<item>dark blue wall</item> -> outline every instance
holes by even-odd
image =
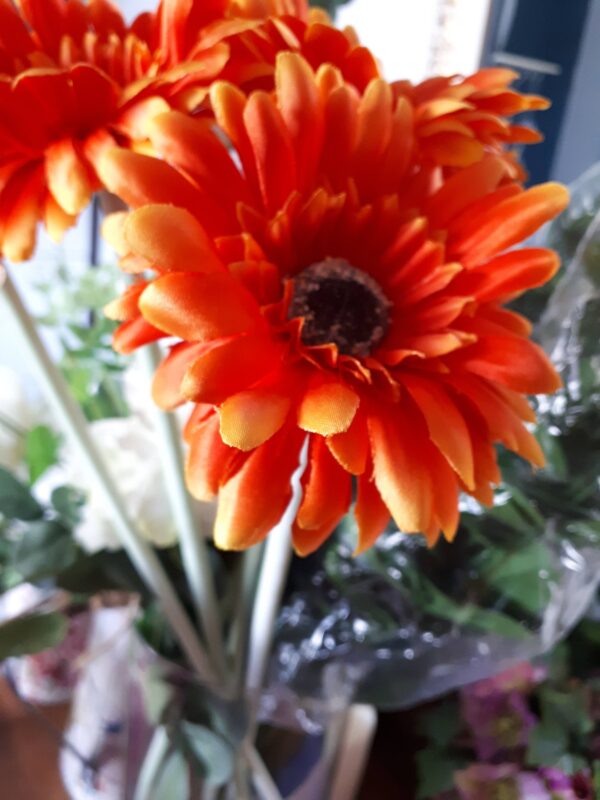
[[[485,45],[483,63],[487,65],[504,64],[512,67],[511,58],[505,59],[497,55],[502,53],[545,62],[545,66],[516,69],[521,72],[518,89],[544,95],[552,101],[552,107],[548,111],[531,115],[527,122],[532,122],[545,136],[545,143],[524,149],[523,158],[533,183],[549,179],[557,144],[564,121],[568,98],[587,16],[590,10],[590,0],[493,0],[489,27]],[[560,74],[548,74],[555,70]]]

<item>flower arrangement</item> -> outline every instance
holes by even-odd
[[[380,74],[376,59],[350,31],[338,31],[323,10],[309,9],[302,0],[166,0],[128,26],[110,0],[0,0],[0,253],[6,261],[3,293],[53,407],[53,422],[27,434],[27,474],[2,473],[0,505],[13,581],[47,579],[75,593],[117,588],[140,593],[140,631],[159,654],[191,671],[214,708],[225,703],[243,709],[243,724],[220,731],[236,762],[221,783],[250,781],[264,797],[279,796],[255,746],[260,700],[291,555],[310,556],[345,525],[353,539],[343,557],[376,558],[381,548],[395,558],[390,527],[443,554],[470,523],[468,510],[493,505],[501,474],[496,444],[542,468],[545,450],[531,430],[537,416],[526,396],[554,393],[562,382],[543,349],[532,341],[530,321],[507,304],[554,278],[560,263],[552,249],[520,245],[567,206],[567,190],[553,182],[528,189],[512,145],[534,143],[539,135],[511,119],[520,112],[545,108],[546,100],[512,89],[516,75],[507,69],[483,69],[471,76],[389,83]],[[72,225],[95,191],[113,195],[102,233],[115,250],[127,287],[104,307],[91,326],[72,325],[61,366],[53,363],[12,279],[13,264],[32,256],[39,222],[57,239]],[[165,700],[154,751],[156,774],[169,775],[207,734],[190,735],[189,707]],[[123,360],[139,349],[141,372],[130,380],[151,399],[133,426],[123,385]],[[70,447],[71,476],[52,487],[49,470],[61,457],[53,425],[64,428]],[[64,636],[66,622],[54,609],[44,614],[44,647]],[[421,582],[418,569],[410,591],[441,613],[434,589]],[[103,518],[113,540],[101,533],[91,545],[90,526]],[[87,502],[70,485],[87,469]],[[119,454],[134,441],[138,452],[119,470]],[[491,611],[476,623],[488,630],[499,619]],[[20,625],[40,627],[40,615],[21,618]],[[202,713],[203,730],[219,728]],[[138,502],[144,480],[149,492]]]
[[[591,616],[582,622],[565,642],[537,665],[525,661],[496,676],[464,688],[459,693],[420,713],[417,724],[427,743],[417,754],[419,782],[416,796],[430,800],[482,800],[494,797],[499,791],[516,800],[569,800],[595,798],[600,778],[600,763],[598,759],[597,644],[593,620]]]

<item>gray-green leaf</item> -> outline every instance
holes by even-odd
[[[187,722],[183,722],[181,728],[188,745],[201,764],[203,777],[207,784],[215,786],[221,786],[227,783],[232,776],[234,764],[234,757],[233,750],[224,739],[205,726]]]
[[[57,645],[65,638],[68,628],[68,619],[62,614],[55,612],[49,613],[39,613],[24,615],[0,624],[0,661],[10,657],[15,657],[40,652]]]
[[[12,473],[5,469],[0,467],[0,513],[9,519],[17,519],[27,521],[39,519],[43,514],[43,509],[32,495],[29,488],[15,477]]]

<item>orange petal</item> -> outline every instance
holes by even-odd
[[[384,503],[371,475],[364,474],[359,477],[358,482],[357,498],[354,513],[358,528],[358,540],[354,555],[358,555],[371,547],[387,526],[390,520],[390,511]]]
[[[314,74],[305,59],[297,53],[283,52],[277,55],[275,75],[279,107],[293,147],[298,178],[302,186],[310,186],[318,163],[323,134],[323,116]]]
[[[306,555],[317,549],[347,511],[351,501],[351,481],[350,476],[331,455],[322,437],[311,437],[308,466],[302,480],[303,498],[299,508],[293,533],[294,548],[299,555]]]
[[[305,434],[294,426],[285,428],[247,456],[243,466],[220,490],[218,511],[215,526],[215,544],[223,550],[239,550],[246,549],[264,538],[282,517],[292,495],[290,480],[299,463],[299,456]]]
[[[123,234],[130,251],[146,259],[161,271],[179,271],[206,273],[223,271],[224,267],[217,255],[210,239],[203,228],[187,210],[169,205],[154,204],[142,207],[128,215]]]
[[[280,394],[276,394],[262,389],[257,389],[239,393],[229,398],[224,402],[219,411],[221,437],[226,444],[244,451],[251,450],[261,445],[277,432],[282,427],[288,414],[291,403],[290,398]]]
[[[340,382],[327,381],[308,388],[301,401],[298,411],[298,425],[304,430],[324,436],[328,436],[341,433],[348,430],[359,406],[360,398],[352,389]]]
[[[188,341],[208,341],[246,332],[256,327],[260,317],[254,299],[225,272],[216,272],[207,274],[192,272],[170,272],[149,283],[140,300],[140,309],[145,319],[153,325],[172,335]]]
[[[494,206],[484,215],[474,215],[472,229],[467,229],[458,240],[451,241],[451,253],[469,267],[482,262],[531,236],[541,225],[558,215],[568,205],[569,195],[565,187],[556,183],[546,183],[534,187],[513,197],[508,198]]]
[[[366,467],[366,462],[369,450],[369,444],[365,418],[359,409],[351,424],[345,432],[330,436],[325,440],[332,454],[343,468],[352,474],[359,475],[363,473]]]
[[[119,296],[104,306],[103,312],[108,319],[122,321],[130,320],[140,316],[138,304],[139,298],[141,294],[147,286],[146,282],[140,282],[129,287]]]
[[[76,217],[66,213],[62,207],[57,203],[52,195],[48,193],[45,198],[44,221],[46,229],[50,237],[56,242],[60,242],[65,232],[74,225],[76,221]]]
[[[190,449],[186,459],[185,471],[186,483],[192,495],[198,500],[205,501],[212,499],[218,492],[222,482],[230,478],[236,467],[240,467],[243,462],[237,460],[239,452],[225,444],[220,437],[218,417],[215,413],[200,422],[194,429],[189,438]]]
[[[44,189],[44,178],[42,168],[37,165],[32,168],[26,168],[16,173],[0,197],[0,253],[10,260],[16,262],[25,260],[31,257],[35,246],[36,230],[42,206]]]
[[[258,91],[251,94],[245,107],[243,116],[247,134],[252,146],[260,188],[264,204],[268,211],[273,212],[279,210],[296,186],[296,166],[293,147],[282,117],[273,100],[266,92]]]
[[[102,222],[101,229],[102,236],[121,258],[129,253],[129,247],[125,239],[124,232],[125,222],[128,216],[128,212],[122,211],[112,213],[105,217]]]
[[[186,374],[182,386],[182,392],[187,399],[219,405],[227,400],[230,396],[250,387],[275,370],[280,365],[281,351],[267,336],[247,335],[228,340],[206,351],[191,365]]]
[[[522,248],[496,257],[480,268],[470,273],[485,278],[476,292],[477,299],[482,302],[512,298],[528,289],[542,285],[552,278],[559,269],[560,263],[558,255],[551,250],[536,248]]]
[[[428,136],[420,141],[428,157],[443,166],[454,167],[467,167],[481,159],[484,154],[483,145],[476,139],[452,132],[446,132]]]
[[[423,423],[406,403],[385,409],[381,406],[369,415],[368,423],[374,467],[374,476],[377,489],[399,528],[406,533],[414,533],[426,530],[430,524],[433,491],[424,454],[427,450],[428,435]]]
[[[456,471],[469,489],[474,488],[474,463],[469,432],[463,416],[444,387],[434,380],[412,374],[405,374],[402,380],[418,406],[425,419],[431,439],[449,463]]]
[[[232,222],[225,210],[205,193],[196,188],[182,175],[166,163],[156,158],[123,149],[114,148],[103,153],[99,159],[97,166],[98,175],[106,189],[115,194],[131,207],[136,208],[149,203],[165,203],[185,208],[197,218],[202,220],[204,227],[211,232],[228,233]]]
[[[47,146],[45,153],[46,157],[45,162],[46,175],[49,189],[57,201],[67,214],[77,215],[86,207],[90,200],[92,191],[92,186],[89,173],[71,139],[64,139]]]
[[[164,332],[151,325],[141,317],[127,322],[119,326],[113,335],[112,345],[115,350],[122,354],[129,354],[139,347],[157,340],[164,337]]]
[[[156,150],[164,159],[192,177],[194,181],[234,209],[233,198],[237,201],[247,203],[251,201],[246,182],[231,158],[225,146],[214,133],[214,121],[193,118],[179,111],[171,111],[155,117],[148,126],[148,134]]]
[[[513,336],[486,336],[480,338],[478,342],[463,350],[457,355],[463,369],[477,374],[491,381],[497,382],[519,392],[528,394],[551,393],[561,387],[561,380],[548,358],[541,348],[532,342]]]
[[[444,227],[458,214],[478,199],[487,195],[496,189],[502,178],[506,173],[506,167],[501,158],[493,156],[489,156],[449,177],[428,201],[428,209],[435,226]]]
[[[155,372],[152,385],[152,398],[159,407],[165,410],[172,410],[184,402],[185,398],[182,393],[182,382],[189,366],[200,357],[207,348],[206,344],[193,344],[181,343],[172,347],[169,353],[162,361]]]

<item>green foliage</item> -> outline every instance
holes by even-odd
[[[45,578],[51,578],[72,565],[77,557],[78,549],[71,535],[71,530],[58,520],[46,519],[31,522],[26,528],[23,534],[16,543],[12,565],[21,576],[23,580],[35,582]]]
[[[79,490],[71,486],[66,485],[55,488],[51,495],[51,504],[58,517],[67,525],[74,527],[80,522],[82,509],[85,503],[85,495]]]
[[[468,762],[464,759],[447,753],[436,748],[428,748],[417,753],[416,758],[418,782],[418,788],[416,800],[425,800],[439,795],[452,789],[454,785],[454,773],[466,766]]]
[[[35,613],[21,616],[0,624],[0,661],[10,657],[15,657],[39,652],[58,645],[66,635],[68,628],[68,619],[62,614],[55,612],[49,613]]]
[[[51,283],[41,283],[37,287],[48,302],[48,310],[39,319],[40,323],[53,329],[58,336],[63,352],[59,365],[74,397],[90,421],[111,417],[127,416],[128,412],[121,385],[120,374],[128,362],[113,350],[111,340],[116,324],[104,317],[102,307],[118,293],[118,272],[104,265],[101,269],[89,269],[77,277],[64,267],[58,269],[57,278]]]
[[[458,700],[455,696],[451,696],[423,710],[418,719],[418,731],[433,747],[441,749],[447,747],[455,738],[458,734],[462,725]]]
[[[172,750],[163,763],[151,793],[151,800],[175,800],[175,798],[184,798],[189,796],[189,768],[188,763],[183,753],[177,750]]]
[[[45,425],[38,425],[27,432],[25,440],[25,460],[29,474],[29,481],[32,485],[51,467],[57,463],[61,440],[60,436]]]
[[[234,753],[230,744],[221,736],[206,726],[183,721],[180,727],[180,732],[183,739],[185,749],[193,756],[194,762],[205,782],[209,785],[216,787],[225,785],[232,777],[234,765]]]
[[[29,488],[5,468],[0,467],[0,514],[6,518],[27,521],[38,520],[43,514],[43,509],[33,496]]]

